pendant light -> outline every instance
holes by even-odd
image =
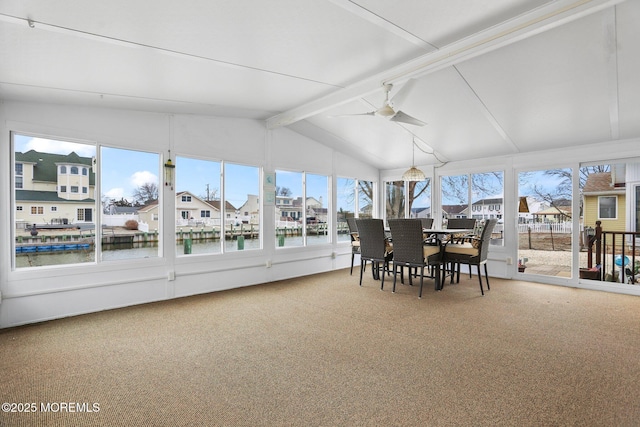
[[[409,169],[403,174],[402,179],[404,181],[424,181],[426,178],[425,174],[420,170],[415,167],[415,140],[412,140],[412,165],[410,169]]]

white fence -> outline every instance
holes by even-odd
[[[189,220],[180,218],[176,220],[176,227],[215,227],[220,228],[221,222],[219,218],[213,218],[191,219]],[[229,223],[229,221],[226,222]]]
[[[557,223],[540,223],[518,224],[518,233],[524,233],[529,231],[530,229],[532,233],[552,232],[559,234],[572,234],[572,222],[559,222]]]
[[[128,220],[134,220],[139,222],[139,218],[137,214],[120,214],[114,215],[104,214],[101,219],[104,226],[114,227],[117,226],[123,227]]]

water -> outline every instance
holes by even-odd
[[[95,252],[92,248],[87,250],[77,250],[35,253],[24,253],[16,254],[16,268],[89,263],[95,262]],[[142,247],[122,247],[116,248],[114,244],[111,250],[103,250],[102,255],[102,261],[107,261],[130,259],[153,258],[158,257],[158,246],[148,244]],[[191,254],[217,254],[221,252],[221,242],[217,240],[209,240],[207,241],[193,241]],[[302,247],[302,236],[297,236],[285,237],[283,248],[296,247]],[[260,249],[260,239],[244,239],[244,250],[247,251]],[[328,243],[327,236],[308,236],[307,241],[308,246]],[[238,242],[235,240],[224,240],[225,252],[238,252]],[[182,242],[175,245],[175,255],[184,257],[184,246]],[[278,239],[274,244],[278,248]]]

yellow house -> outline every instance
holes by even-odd
[[[583,189],[583,215],[585,227],[595,227],[595,223],[599,220],[604,231],[625,231],[626,227],[626,200],[624,179],[621,183],[616,183],[615,175],[615,169],[613,166],[611,172],[601,172],[589,174]]]

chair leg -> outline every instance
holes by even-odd
[[[362,280],[363,276],[364,266],[366,262],[365,260],[361,260],[360,277],[360,286],[362,286]]]
[[[351,276],[353,272],[354,260],[355,255],[352,251],[351,262],[351,267],[350,274]]]
[[[451,275],[450,282],[451,284],[455,283],[459,283],[461,264],[462,263],[458,260],[452,260],[450,266],[450,271]]]
[[[385,270],[386,261],[385,263],[383,260],[382,267],[381,281],[381,285],[380,290],[382,291],[384,286]],[[379,274],[380,276],[380,273]]]
[[[392,293],[395,293],[396,288],[397,270],[398,265],[394,263],[393,268],[393,282]],[[402,268],[400,265],[401,270],[402,272]]]
[[[486,263],[484,264],[485,276],[487,287],[487,289],[490,290],[489,278],[488,276],[487,265]]]
[[[482,281],[482,277],[480,269],[480,265],[478,263],[477,268],[478,277],[481,291],[481,293],[484,297],[484,293]],[[472,267],[470,266],[469,266],[470,268]]]
[[[379,274],[380,273],[379,268],[379,262],[371,260],[372,268],[372,276],[374,280],[378,280],[380,279]]]
[[[422,294],[423,285],[424,277],[424,266],[422,266],[421,269],[420,282],[420,286],[419,297],[421,300]],[[417,269],[416,267],[416,271],[417,273]]]

